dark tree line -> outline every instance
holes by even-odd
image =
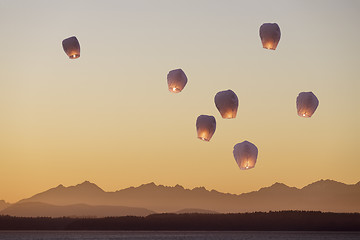
[[[0,216],[0,230],[174,230],[179,231],[184,230],[189,231],[193,230],[206,231],[296,231],[360,231],[360,213],[330,213],[299,211],[281,211],[279,212],[270,212],[266,213],[262,212],[231,214],[155,214],[144,217],[127,216],[123,217],[89,218],[58,218],[38,217],[36,218],[24,217]]]

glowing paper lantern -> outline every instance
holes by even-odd
[[[62,42],[63,48],[65,52],[69,57],[71,59],[75,59],[80,57],[80,45],[76,37],[74,36],[71,37],[66,39],[65,38]]]
[[[225,90],[227,91],[222,91],[217,93],[214,100],[216,106],[222,117],[223,118],[228,119],[235,118],[237,114],[238,104],[238,98],[236,94],[231,90]]]
[[[255,166],[258,154],[258,150],[256,146],[248,141],[244,141],[244,142],[239,143],[234,146],[233,154],[236,161],[238,165],[241,170],[245,170],[253,168]]]
[[[260,30],[260,36],[263,46],[263,48],[274,50],[275,50],[277,46],[281,36],[281,34],[279,26],[275,23],[265,23],[261,25]]]
[[[298,115],[302,117],[309,118],[313,115],[319,104],[319,101],[315,95],[311,92],[300,92],[296,100],[297,111]]]
[[[187,78],[185,74],[182,69],[176,69],[171,71],[170,71],[167,76],[168,88],[170,92],[177,93],[181,92],[187,83]]]
[[[206,141],[210,141],[210,140],[214,133],[216,129],[216,121],[214,117],[212,116],[205,115],[202,115],[198,116],[196,123],[197,134],[199,139]]]

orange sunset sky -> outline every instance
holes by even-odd
[[[280,181],[290,186],[301,187],[319,179],[331,179],[350,184],[360,181],[360,30],[360,1],[325,0],[299,1],[286,0],[260,1],[169,1],[165,0],[93,1],[20,1],[1,0],[0,6],[0,198],[11,203],[58,185],[74,185],[87,180],[95,183],[108,192],[149,182],[171,186],[179,184],[187,188],[201,186],[223,192],[240,193],[253,191]],[[255,168],[247,171],[240,170],[233,157],[233,145],[246,140],[254,143],[260,150]],[[229,120],[222,119],[214,104],[215,93],[232,88],[239,98],[238,118]],[[265,22],[277,22],[281,30],[281,39],[275,51],[262,49],[258,28]],[[296,112],[296,97],[302,91],[311,91],[318,97],[320,105],[311,119],[300,118]],[[197,116],[203,114],[216,116],[217,130],[209,143],[197,140],[195,124]],[[184,90],[178,94],[169,93],[165,77],[169,71],[181,67],[189,79]],[[81,45],[81,58],[71,61],[64,53],[61,43],[63,39],[76,35]]]

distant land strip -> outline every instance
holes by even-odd
[[[326,213],[314,211],[280,211],[278,212],[262,212],[231,214],[199,214],[195,213],[187,214],[154,214],[144,217],[127,216],[121,217],[91,218],[74,218],[66,217],[60,218],[38,217],[34,218],[24,217],[0,216],[0,230],[126,230],[135,231],[139,230],[170,231],[246,231],[360,231],[360,213]]]

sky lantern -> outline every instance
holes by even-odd
[[[183,70],[181,69],[176,69],[171,71],[170,71],[167,76],[168,88],[170,92],[177,93],[181,92],[187,83],[187,78]]]
[[[216,106],[222,117],[222,118],[227,119],[235,118],[237,114],[238,104],[238,98],[236,94],[231,90],[225,90],[227,91],[222,91],[217,93],[214,100]]]
[[[71,59],[75,59],[80,57],[80,46],[79,42],[75,36],[72,36],[72,37],[65,39],[62,42],[63,48],[65,52],[69,57]]]
[[[319,104],[319,101],[315,95],[311,92],[300,92],[296,100],[297,111],[298,115],[302,117],[309,118],[313,115]]]
[[[248,141],[244,141],[244,142],[239,143],[234,146],[233,154],[236,161],[238,165],[241,170],[245,170],[249,169],[254,168],[254,167],[256,163],[258,154],[258,150],[256,146]]]
[[[205,115],[199,115],[196,121],[196,126],[198,138],[204,141],[210,141],[210,140],[214,133],[216,129],[216,121],[214,117],[213,116]]]
[[[260,33],[260,37],[263,45],[263,48],[274,50],[275,50],[277,46],[281,36],[280,28],[279,28],[278,24],[274,23],[265,23],[261,25],[259,33]]]

